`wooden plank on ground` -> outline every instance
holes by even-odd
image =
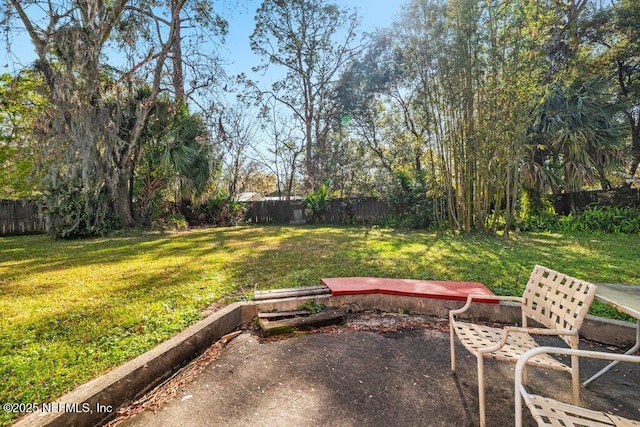
[[[262,319],[271,319],[271,320],[279,318],[283,318],[301,316],[313,314],[307,310],[296,310],[298,311],[275,312],[268,312],[258,313],[258,317]]]
[[[308,316],[288,318],[279,320],[270,320],[266,318],[259,318],[259,323],[262,329],[267,333],[272,335],[275,334],[291,332],[296,329],[304,329],[306,328],[322,326],[339,322],[343,320],[346,314],[344,309],[330,308]]]
[[[254,300],[259,300],[274,299],[294,297],[328,294],[330,293],[329,288],[323,285],[321,286],[316,286],[297,288],[288,288],[263,291],[256,290],[254,293]]]

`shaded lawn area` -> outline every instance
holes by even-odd
[[[514,240],[482,235],[457,236],[419,231],[397,231],[373,228],[345,227],[288,227],[272,226],[204,229],[172,234],[151,234],[72,241],[57,241],[45,236],[4,237],[0,242],[0,402],[33,403],[49,402],[77,386],[148,350],[200,319],[202,310],[215,301],[226,303],[251,296],[252,290],[317,285],[321,277],[356,276],[449,280],[481,281],[498,294],[520,294],[534,265],[540,264],[592,282],[640,283],[639,236],[524,234]],[[611,317],[616,315],[615,311],[596,303],[592,308],[594,313]],[[0,425],[9,423],[16,416],[0,411]]]

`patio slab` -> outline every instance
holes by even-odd
[[[350,315],[345,324],[326,327],[310,333],[294,334],[282,339],[262,339],[255,330],[246,330],[227,344],[226,348],[189,383],[175,390],[175,397],[155,412],[146,411],[121,422],[127,426],[181,425],[188,426],[314,426],[318,425],[337,426],[474,426],[478,424],[476,360],[459,347],[456,376],[450,371],[448,326],[445,319],[430,316],[367,312]],[[580,392],[583,404],[589,407],[608,410],[622,416],[640,419],[640,374],[638,366],[622,365]],[[513,383],[513,364],[490,362],[486,363],[488,424],[494,426],[514,425]],[[570,379],[568,374],[530,369],[531,388],[558,399],[570,400]],[[585,360],[581,364],[581,376],[586,378],[605,362]],[[602,346],[584,341],[580,348],[609,351]],[[544,345],[560,345],[556,338],[541,340]],[[525,410],[526,426],[534,422]]]

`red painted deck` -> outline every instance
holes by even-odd
[[[321,282],[330,288],[332,295],[350,295],[378,293],[396,295],[438,299],[457,300],[466,301],[468,294],[496,295],[480,282],[433,281],[429,280],[399,279],[367,277],[340,277],[338,278],[322,278]],[[490,299],[478,299],[477,302],[498,303],[498,301]]]

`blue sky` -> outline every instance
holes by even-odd
[[[229,60],[234,62],[227,69],[232,74],[243,72],[249,74],[252,67],[260,64],[260,58],[254,56],[250,49],[249,42],[249,37],[254,28],[254,16],[262,1],[258,0],[251,0],[239,1],[239,5],[230,6],[233,0],[227,2],[223,1],[218,2],[219,7],[218,11],[229,20],[229,33],[226,39],[226,49],[229,55]],[[372,32],[377,28],[390,26],[399,15],[404,1],[398,0],[334,0],[339,5],[351,9],[355,9],[361,17],[361,31]]]
[[[214,0],[214,4],[218,12],[229,21],[229,32],[226,38],[226,43],[221,54],[227,58],[230,65],[226,67],[228,72],[233,75],[243,72],[250,73],[251,67],[258,65],[261,60],[252,54],[249,45],[249,37],[254,27],[254,15],[263,0]],[[352,9],[356,9],[362,20],[361,30],[371,32],[376,28],[389,26],[400,13],[404,1],[398,0],[334,0],[338,5]],[[35,58],[32,45],[24,32],[12,34],[13,54],[9,54],[4,44],[4,40],[0,40],[0,67],[5,69],[2,71],[14,72],[31,64]]]

